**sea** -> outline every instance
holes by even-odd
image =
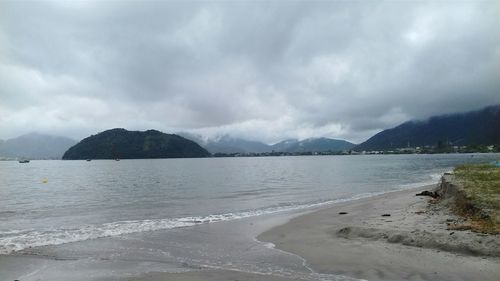
[[[272,244],[256,240],[258,234],[297,215],[338,203],[431,184],[437,184],[443,174],[459,164],[489,162],[500,159],[500,154],[447,154],[417,155],[368,155],[168,159],[67,161],[33,161],[23,164],[13,161],[0,161],[0,280],[109,280],[137,276],[150,272],[182,272],[204,268],[227,269],[281,276],[298,276],[308,280],[356,280],[342,276],[316,274],[300,257],[275,249]]]

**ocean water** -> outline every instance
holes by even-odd
[[[0,255],[5,256],[0,261],[0,277],[30,276],[35,280],[56,280],[63,275],[63,268],[77,267],[82,272],[80,280],[113,276],[121,272],[129,276],[151,271],[187,270],[199,266],[242,270],[286,275],[311,274],[299,257],[280,252],[254,239],[258,232],[276,222],[276,215],[304,211],[330,204],[438,182],[442,173],[461,163],[486,162],[498,159],[499,154],[463,154],[459,155],[394,155],[234,158],[129,160],[114,161],[100,160],[89,161],[31,161],[28,165],[10,161],[0,162]],[[50,267],[44,262],[42,270],[36,266],[41,261],[32,262],[32,269],[15,269],[12,259],[21,257],[43,256],[50,260]],[[337,277],[321,277],[320,280],[342,280]],[[104,261],[109,264],[104,269],[99,267]],[[245,247],[256,248],[254,254]],[[311,280],[319,279],[315,274]],[[77,280],[73,272],[72,279]]]

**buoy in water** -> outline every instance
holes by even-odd
[[[42,183],[48,183],[48,179],[46,178],[45,177],[42,181]]]

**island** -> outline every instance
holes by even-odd
[[[64,154],[62,160],[108,159],[138,159],[161,158],[194,158],[209,157],[210,153],[196,143],[180,136],[173,134],[166,134],[157,130],[137,131],[130,131],[120,128],[108,130],[86,138],[68,149]]]

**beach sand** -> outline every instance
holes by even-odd
[[[369,280],[497,280],[500,275],[500,253],[498,236],[485,235],[464,231],[447,230],[447,223],[461,221],[445,208],[437,205],[429,205],[429,197],[414,196],[418,191],[435,189],[435,186],[426,186],[415,189],[394,192],[370,198],[336,204],[292,219],[287,223],[275,227],[257,236],[258,240],[273,243],[278,249],[299,255],[305,259],[308,267],[316,273],[340,275]],[[281,281],[302,280],[297,279],[227,270],[203,270],[180,273],[155,273],[127,279],[129,281],[158,280],[195,281],[200,280],[229,281],[240,280]]]
[[[152,281],[223,281],[301,281],[301,279],[290,278],[259,274],[240,272],[241,271],[223,270],[216,270],[210,269],[208,270],[193,271],[180,273],[154,273],[148,274],[138,277],[129,278],[120,280],[127,281],[141,281],[145,280]]]
[[[429,197],[414,196],[417,191],[435,188],[433,185],[412,190],[395,192],[371,198],[333,205],[332,207],[298,217],[283,225],[274,228],[260,235],[258,240],[272,242],[279,249],[296,254],[306,259],[309,266],[316,271],[321,273],[338,274],[370,280],[498,280],[500,275],[499,242],[498,236],[490,236],[464,231],[448,231],[445,223],[459,220],[446,209],[438,206],[428,206]],[[381,216],[387,213],[391,216]]]

